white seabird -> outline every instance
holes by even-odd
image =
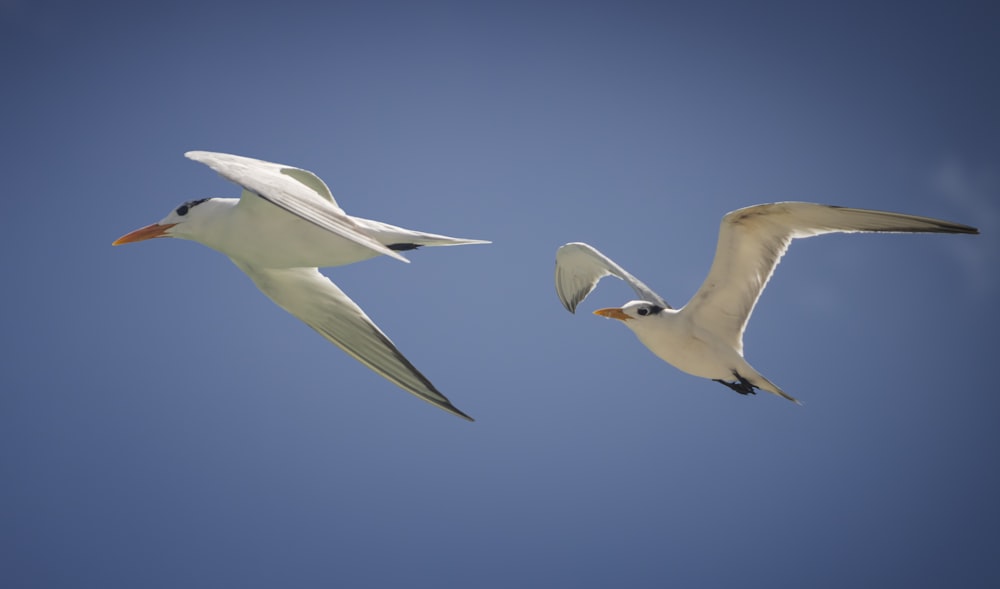
[[[641,298],[618,308],[598,309],[595,314],[620,320],[658,357],[684,372],[719,382],[742,394],[753,394],[757,388],[799,403],[747,363],[743,355],[743,334],[756,302],[792,239],[831,233],[877,232],[979,234],[978,228],[931,218],[888,212],[797,202],[783,202],[752,206],[728,213],[722,219],[716,253],[706,280],[688,303],[680,309],[674,309],[660,296],[613,261],[587,243],[570,243],[559,247],[556,256],[555,283],[558,296],[568,311],[573,312],[604,276],[614,276],[625,281]]]
[[[484,244],[488,241],[455,238],[405,229],[376,221],[350,216],[338,205],[325,183],[315,174],[299,168],[228,154],[192,150],[184,156],[206,165],[244,189],[240,198],[210,198],[186,201],[160,221],[124,235],[112,244],[120,245],[164,236],[196,241],[228,256],[270,299],[375,372],[406,391],[445,410],[471,421],[470,417],[455,407],[428,379],[415,368],[359,306],[317,269],[321,267],[346,265],[382,255],[409,262],[397,252],[424,246]]]

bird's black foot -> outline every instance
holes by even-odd
[[[387,247],[392,250],[397,251],[407,251],[416,249],[422,246],[420,244],[406,243],[397,243],[393,244],[389,244]]]
[[[734,371],[733,375],[737,382],[731,382],[720,379],[712,379],[716,382],[723,384],[738,393],[745,395],[756,394],[757,387],[751,383],[746,379]]]

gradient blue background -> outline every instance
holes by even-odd
[[[4,268],[0,371],[0,584],[10,587],[991,587],[1000,586],[1000,396],[996,376],[1000,253],[1000,47],[997,3],[455,2],[98,3],[7,0],[0,2],[2,197],[0,260]],[[327,271],[456,405],[478,419],[471,425],[404,394],[273,305],[225,258],[194,243],[162,240],[112,249],[110,242],[192,198],[237,195],[237,188],[181,154],[192,149],[223,151],[301,166],[320,174],[349,213],[418,229],[494,241],[493,245],[416,251],[409,266],[385,258]],[[977,225],[982,236],[830,236],[795,242],[761,300],[746,335],[747,359],[806,406],[767,395],[744,397],[659,362],[622,326],[589,313],[634,298],[624,283],[605,281],[574,317],[561,308],[551,283],[555,248],[571,240],[595,244],[679,307],[696,290],[710,265],[721,215],[748,204],[788,199],[903,211]]]

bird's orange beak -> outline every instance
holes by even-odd
[[[177,224],[172,223],[170,224],[152,224],[133,231],[115,240],[112,244],[114,246],[146,240],[154,238],[167,237],[165,232]]]
[[[619,308],[604,308],[594,311],[594,314],[608,318],[626,321],[633,319],[626,314]]]

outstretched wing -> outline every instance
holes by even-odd
[[[248,192],[286,211],[344,238],[383,254],[408,263],[406,258],[365,234],[356,224],[337,204],[325,183],[316,175],[306,170],[236,155],[202,151],[189,151],[184,156],[208,166],[225,178],[243,187],[245,191],[241,200],[241,205],[246,201]]]
[[[260,290],[279,306],[301,320],[366,366],[406,391],[453,414],[472,421],[470,417],[458,409],[423,375],[406,359],[393,343],[345,293],[315,268],[263,269],[249,266],[233,261],[249,276]]]
[[[574,313],[578,304],[584,300],[604,276],[613,276],[625,281],[642,299],[666,308],[671,308],[660,296],[612,260],[590,245],[580,242],[564,244],[556,252],[555,284],[557,293],[562,303],[567,310]]]
[[[896,232],[979,233],[976,228],[931,218],[888,212],[840,207],[802,202],[784,202],[757,205],[730,212],[722,219],[716,253],[708,277],[682,311],[689,313],[693,322],[710,329],[741,351],[743,332],[759,297],[792,239],[831,233],[878,232]]]

